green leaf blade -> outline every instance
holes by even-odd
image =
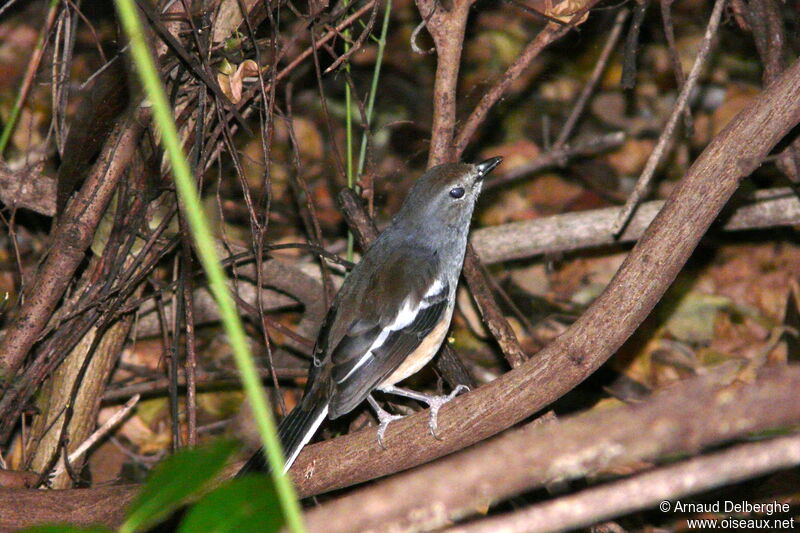
[[[201,531],[212,533],[270,533],[279,531],[285,524],[275,487],[268,476],[253,475],[229,481],[205,496],[188,512],[187,516],[180,526],[179,533],[190,533]]]
[[[231,441],[219,441],[209,446],[179,452],[163,461],[153,472],[148,481],[130,507],[127,520],[119,530],[123,532],[142,531],[177,509],[190,497],[204,488],[224,466],[237,446]]]

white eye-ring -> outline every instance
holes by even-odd
[[[452,198],[458,199],[463,197],[465,193],[465,189],[464,188],[459,186],[460,187],[455,187],[451,189],[449,193]]]

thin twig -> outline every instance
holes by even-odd
[[[743,11],[753,36],[755,45],[763,64],[763,85],[768,86],[785,68],[786,32],[785,26],[782,16],[779,0],[751,0]],[[800,194],[800,141],[796,137],[779,155],[777,165],[780,170],[794,183],[795,189]]]
[[[362,49],[364,41],[370,36],[377,16],[378,9],[376,4],[366,25],[357,39],[345,53],[340,55],[334,62],[323,71],[323,75],[327,74],[333,71],[350,58],[355,53]]]
[[[661,9],[662,21],[669,54],[677,84],[678,90],[682,89],[685,82],[685,74],[682,67],[674,35],[674,26],[672,22],[671,7],[674,0],[661,0]],[[690,108],[687,106],[684,110],[684,123],[687,132],[691,132],[693,128],[693,122]]]
[[[197,358],[194,311],[193,284],[190,273],[192,268],[192,255],[189,243],[184,241],[181,251],[181,258],[180,273],[184,315],[183,319],[185,330],[185,354],[184,369],[186,376],[186,399],[187,425],[187,444],[191,449],[197,445]],[[189,228],[182,220],[182,228]]]
[[[683,111],[695,86],[710,54],[713,41],[718,29],[726,0],[716,0],[706,31],[695,61],[686,81],[683,85],[668,121],[655,147],[649,157],[644,169],[613,228],[613,235],[618,236],[630,219],[632,213],[650,187],[656,168],[666,155],[671,147],[679,118]]]
[[[116,412],[88,438],[79,445],[69,456],[67,460],[70,465],[78,460],[81,456],[97,442],[112,430],[119,422],[125,418],[128,414],[136,405],[140,399],[140,395],[136,394],[127,401],[125,405]],[[58,477],[64,473],[64,465],[63,461],[57,465],[50,477]]]
[[[516,369],[529,358],[521,346],[515,332],[504,316],[491,290],[492,283],[473,247],[468,244],[464,261],[463,274],[483,320],[500,347],[505,358],[511,367]]]
[[[622,31],[623,26],[628,17],[629,13],[629,9],[621,9],[617,14],[607,40],[591,74],[576,102],[567,120],[560,131],[556,141],[549,151],[558,151],[565,145],[571,135],[573,130],[584,110],[587,103],[606,68],[610,57],[616,46]]]
[[[640,32],[650,0],[637,0],[631,25],[627,35],[624,50],[621,80],[620,85],[623,89],[632,89],[635,85],[637,69],[637,63],[636,63]]]
[[[569,24],[565,25],[551,22],[543,29],[508,68],[499,80],[484,94],[455,137],[454,154],[454,159],[460,158],[476,131],[486,119],[489,111],[500,99],[540,53],[549,45],[567,34],[599,0],[589,0],[571,19]]]
[[[484,191],[493,189],[522,178],[546,168],[565,166],[568,160],[580,156],[594,155],[617,147],[623,144],[626,138],[625,132],[620,131],[603,135],[569,145],[556,148],[556,145],[550,150],[539,155],[534,159],[526,163],[517,166],[510,170],[488,180],[484,187]]]
[[[140,394],[146,396],[159,396],[167,393],[170,385],[168,378],[160,378],[154,380],[117,387],[113,387],[106,390],[102,397],[103,402],[110,403],[117,402],[134,394]],[[231,387],[241,389],[241,382],[236,373],[227,371],[197,371],[195,378],[197,388],[207,389],[217,387]],[[283,379],[292,379],[305,377],[307,373],[306,368],[276,368],[273,374]],[[259,375],[263,378],[271,377],[273,372],[266,369],[259,369]],[[179,376],[178,383],[179,388],[184,388],[187,384],[185,376]]]

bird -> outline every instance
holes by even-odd
[[[431,433],[436,437],[438,409],[467,387],[460,385],[447,396],[428,395],[397,387],[398,383],[420,370],[434,357],[446,337],[454,309],[456,290],[463,264],[471,217],[485,177],[502,161],[502,157],[492,157],[476,164],[464,163],[446,163],[429,168],[411,187],[399,211],[348,275],[334,299],[321,325],[313,351],[307,382],[302,400],[280,423],[278,431],[285,456],[284,472],[286,472],[326,418],[335,419],[349,413],[366,399],[375,411],[379,421],[378,440],[383,448],[383,436],[389,423],[400,417],[384,411],[371,394],[376,390],[427,403],[431,410],[429,422]],[[269,470],[260,449],[237,474]]]

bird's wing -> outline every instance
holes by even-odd
[[[386,261],[375,270],[364,287],[342,298],[358,299],[343,307],[355,310],[346,322],[346,332],[330,351],[332,389],[330,418],[347,413],[364,400],[369,393],[406,360],[422,342],[428,334],[445,317],[450,289],[447,282],[440,279],[438,261],[435,253],[422,250],[406,250],[398,249],[383,255]],[[339,309],[344,305],[344,301],[339,303]]]

